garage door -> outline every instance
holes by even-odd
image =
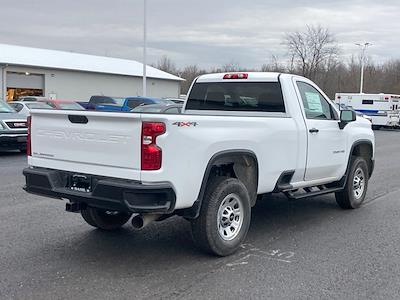
[[[6,76],[7,94],[7,100],[9,101],[16,100],[21,97],[32,96],[43,96],[44,92],[44,75],[39,74],[21,73],[11,72],[7,72]]]
[[[44,76],[42,75],[37,74],[21,73],[7,72],[6,78],[7,86],[7,87],[11,88],[40,89],[44,89]]]

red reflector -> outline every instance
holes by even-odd
[[[31,116],[28,116],[27,119],[27,128],[28,126],[27,135],[27,151],[26,149],[27,156],[31,156],[32,155],[31,144],[31,125],[32,121],[31,120]]]
[[[248,74],[246,73],[232,73],[234,74],[230,73],[232,74],[225,74],[223,78],[224,79],[248,79]]]
[[[141,170],[158,170],[161,168],[162,160],[162,152],[161,148],[157,146],[156,141],[157,136],[164,134],[166,130],[165,124],[161,122],[142,122],[142,130],[141,153]]]

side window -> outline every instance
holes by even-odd
[[[335,119],[330,105],[325,98],[321,95],[319,91],[312,86],[306,83],[302,82],[296,82],[302,99],[305,112],[307,119],[312,119],[331,120]]]
[[[16,104],[12,104],[11,106],[18,112],[19,112],[23,109],[23,105],[18,103]]]
[[[132,109],[137,107],[138,106],[142,105],[145,102],[142,100],[137,100],[131,99],[133,100],[128,100],[127,106]]]
[[[362,100],[362,104],[367,105],[373,105],[374,103],[374,101],[372,100]]]
[[[115,103],[115,102],[111,97],[103,96],[92,96],[89,101],[91,103],[95,105]]]

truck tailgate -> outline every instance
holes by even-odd
[[[31,136],[32,144],[32,155],[29,159],[30,165],[76,172],[88,173],[113,177],[118,175],[118,177],[136,180],[140,180],[140,160],[141,118],[140,114],[116,113],[108,113],[92,111],[75,111],[35,110],[32,114]]]

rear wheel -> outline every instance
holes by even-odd
[[[132,214],[114,211],[109,211],[91,207],[87,207],[86,209],[81,211],[81,214],[84,220],[90,225],[97,228],[108,231],[115,230],[123,226],[130,218]]]
[[[367,164],[364,158],[360,157],[352,157],[350,168],[348,176],[345,187],[342,191],[335,193],[336,199],[339,206],[344,209],[352,209],[357,208],[361,206],[365,199],[366,194],[368,185],[368,181],[369,177],[368,168]]]
[[[251,213],[250,198],[247,190],[243,183],[234,178],[216,177],[212,181],[207,190],[203,201],[199,217],[192,221],[192,231],[195,242],[201,248],[207,252],[220,256],[226,256],[234,253],[245,239],[250,225]]]

